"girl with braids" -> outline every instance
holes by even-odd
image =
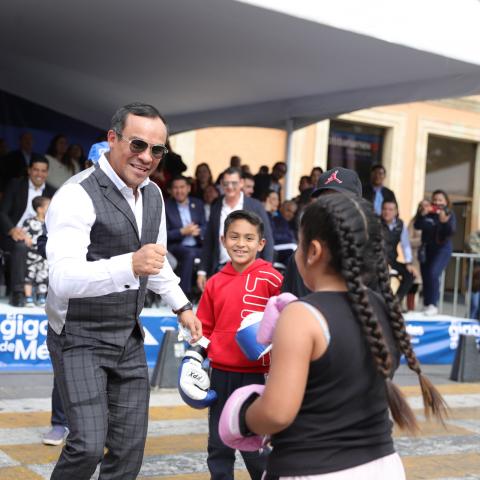
[[[243,438],[252,435],[271,435],[272,450],[269,456],[266,479],[280,478],[397,480],[406,478],[402,463],[394,449],[390,416],[399,427],[413,434],[418,429],[414,414],[400,391],[391,381],[401,353],[405,355],[410,368],[418,374],[427,416],[432,413],[441,420],[446,411],[446,405],[437,390],[423,375],[412,348],[399,307],[390,289],[387,268],[383,251],[381,225],[367,201],[342,193],[334,193],[320,198],[306,209],[301,221],[299,246],[295,257],[300,274],[312,293],[286,306],[279,317],[274,331],[271,370],[263,393],[250,394],[238,410],[239,430]],[[363,272],[376,273],[381,294],[367,289]]]

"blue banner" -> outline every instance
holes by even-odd
[[[4,371],[21,370],[52,370],[46,343],[48,321],[45,313],[10,313],[0,314],[0,370]],[[159,350],[165,331],[177,329],[177,318],[172,316],[157,316],[141,315],[141,319],[145,333],[145,349],[148,366],[153,368],[156,362]]]
[[[411,340],[417,357],[421,363],[430,364],[452,364],[454,359],[456,349],[458,345],[460,334],[477,336],[477,343],[480,339],[480,325],[476,320],[460,319],[454,319],[452,316],[452,320],[407,320],[407,331],[411,337]]]
[[[0,370],[6,371],[19,370],[31,370],[52,369],[46,344],[46,338],[48,323],[47,317],[43,312],[35,313],[26,313],[23,308],[21,311],[12,311],[5,313],[0,313]],[[411,337],[414,349],[420,362],[427,364],[452,364],[459,339],[460,334],[473,335],[480,341],[480,324],[473,320],[460,319],[453,317],[444,317],[440,320],[407,319],[407,330]],[[145,332],[145,349],[148,366],[154,368],[165,331],[177,329],[177,317],[166,315],[154,315],[145,310],[145,314],[140,315]]]

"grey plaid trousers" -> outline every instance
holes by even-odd
[[[142,463],[148,423],[149,382],[143,342],[138,326],[136,326],[124,347],[104,343],[95,339],[66,334],[65,330],[58,336],[49,326],[47,338],[47,343],[70,431],[63,450],[51,476],[51,480],[89,480],[95,471],[97,464],[101,463],[99,480],[125,480],[136,479]]]

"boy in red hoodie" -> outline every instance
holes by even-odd
[[[224,404],[232,392],[239,387],[251,384],[264,384],[270,358],[268,354],[257,361],[249,361],[236,343],[235,335],[243,318],[252,312],[263,311],[269,298],[280,293],[283,277],[270,263],[256,257],[266,244],[263,235],[264,226],[261,219],[254,213],[243,210],[237,210],[228,215],[225,221],[222,242],[231,260],[224,268],[208,280],[197,310],[197,316],[202,321],[203,335],[210,340],[208,355],[212,369],[210,387],[217,392],[218,400],[209,409],[208,466],[212,480],[221,479],[234,479],[233,470],[235,459],[235,451],[223,444],[218,433],[218,423]],[[248,471],[252,479],[260,480],[266,466],[266,457],[256,452],[241,452]]]

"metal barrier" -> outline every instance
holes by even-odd
[[[480,263],[480,254],[466,253],[458,253],[454,252],[452,254],[450,262],[455,261],[454,280],[452,309],[452,315],[457,316],[459,301],[459,296],[462,292],[460,272],[462,261],[468,264],[468,271],[466,276],[467,282],[465,293],[465,305],[466,311],[464,316],[469,319],[470,315],[470,311],[472,295],[473,273],[475,262],[476,261]],[[440,293],[439,312],[444,313],[445,278],[446,272],[446,268],[442,274],[441,278]]]

